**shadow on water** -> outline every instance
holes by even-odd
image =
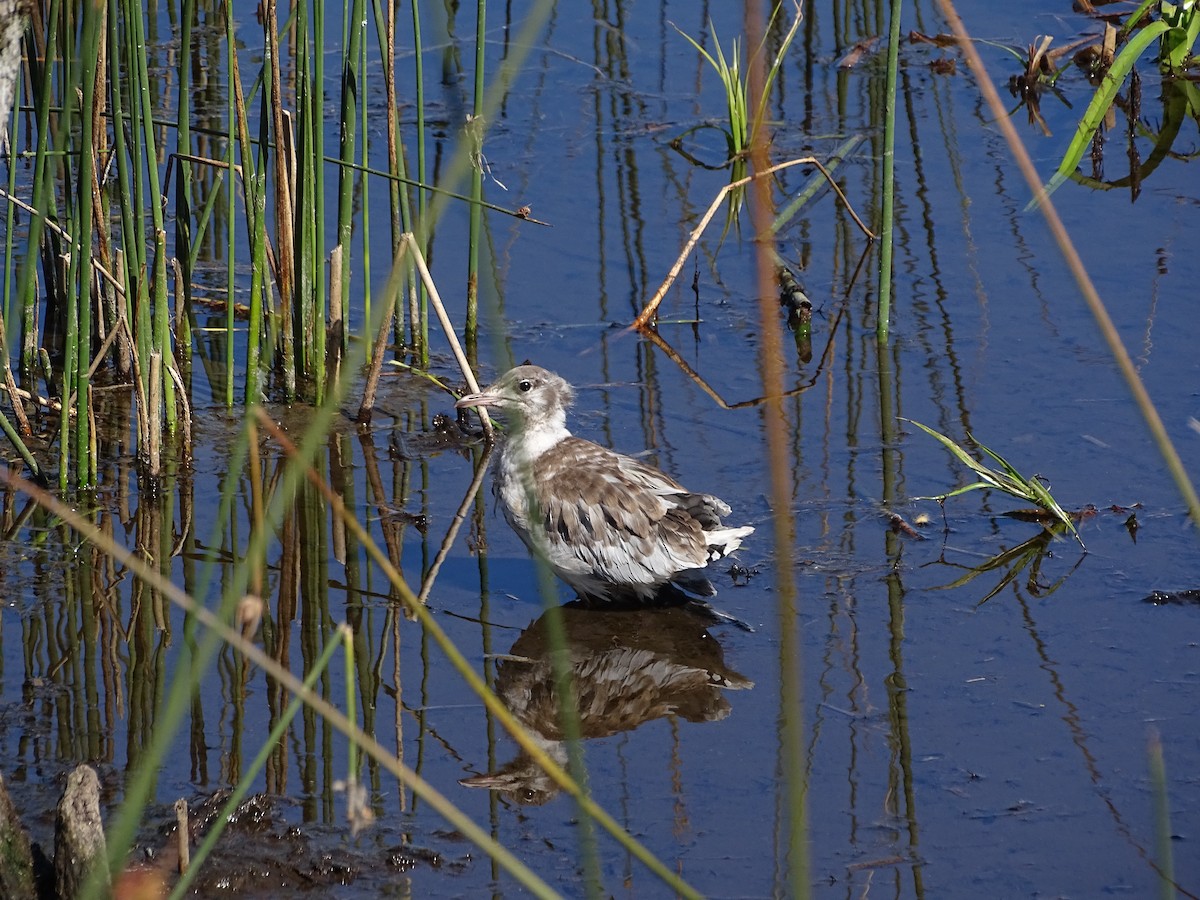
[[[603,738],[633,730],[653,720],[678,716],[685,721],[699,723],[723,720],[731,710],[724,691],[750,689],[754,683],[726,666],[720,642],[708,631],[713,616],[687,606],[642,610],[606,611],[569,604],[554,614],[561,617],[570,674],[570,701],[578,715],[581,738]],[[561,764],[567,761],[556,676],[550,657],[557,645],[546,614],[523,631],[507,654],[498,657],[494,689],[517,718],[542,740],[542,748]],[[489,788],[522,805],[542,805],[558,795],[558,787],[528,755],[522,753],[493,772],[462,779],[463,786]]]

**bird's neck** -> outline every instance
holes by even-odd
[[[571,435],[565,424],[565,416],[559,416],[546,419],[521,423],[510,438],[505,451],[511,457],[513,462],[530,464]]]

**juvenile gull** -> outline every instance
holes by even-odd
[[[508,521],[529,549],[545,558],[556,573],[586,600],[651,600],[669,583],[699,595],[716,593],[700,570],[735,550],[755,528],[722,526],[721,517],[730,514],[730,507],[716,496],[691,492],[655,468],[570,434],[564,421],[575,392],[563,378],[537,366],[525,365],[513,369],[480,393],[463,396],[456,408],[494,407],[508,414],[511,430],[500,450],[495,484]]]

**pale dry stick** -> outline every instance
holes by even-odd
[[[406,232],[402,237],[402,242],[408,246],[422,280],[426,288],[430,302],[434,308],[469,388],[474,393],[478,393],[481,389],[455,333],[453,325],[446,312],[413,232]],[[479,408],[479,413],[486,439],[490,443],[495,440],[492,424],[486,410]]]
[[[419,602],[425,604],[441,567],[456,539],[461,526],[465,519],[482,483],[491,452],[490,444],[479,461],[472,481],[459,507],[456,511],[437,554],[423,580],[418,597]]]
[[[824,176],[843,203],[860,230],[873,242],[877,236],[866,227],[824,165],[814,157],[803,157],[784,162],[725,185],[718,192],[712,203],[690,235],[682,251],[662,284],[631,325],[628,330],[640,330],[646,327],[661,302],[679,274],[687,258],[728,194],[732,191],[787,168],[800,164],[815,165]]]
[[[410,788],[440,815],[539,896],[554,897],[559,896],[525,865],[413,770],[397,761],[392,753],[360,729],[353,726],[348,717],[324,698],[305,687],[302,680],[224,621],[211,609],[194,601],[185,591],[103,532],[67,504],[6,468],[0,468],[0,481],[32,498],[37,504],[62,520],[103,553],[120,563],[154,590],[159,592],[196,621],[244,656],[335,728],[356,742],[357,746]]]
[[[1200,499],[1147,391],[1057,211],[1045,191],[1040,178],[982,62],[981,58],[951,0],[937,0],[942,12],[954,33],[991,111],[994,123],[1002,132],[1045,220],[1117,364],[1185,502],[1195,525],[1200,526]]]
[[[487,710],[536,764],[597,823],[632,856],[640,861],[680,896],[695,898],[701,896],[677,874],[665,866],[615,819],[592,799],[561,765],[548,754],[542,745],[503,703],[462,655],[426,607],[418,601],[403,577],[364,526],[348,512],[343,500],[309,464],[304,471],[308,481],[321,493],[333,514],[342,519],[368,555],[380,569],[425,631],[438,645],[451,665],[480,699]],[[270,434],[290,458],[296,458],[297,448],[261,407],[255,407],[254,414],[260,426]]]
[[[91,259],[90,264],[123,298],[125,295],[124,287],[108,269],[97,260]],[[0,199],[12,204],[32,215],[37,215],[37,211],[29,204],[0,188]],[[68,232],[56,223],[46,218],[45,227],[58,235],[64,243],[73,244],[73,240]]]
[[[56,412],[61,412],[62,404],[60,400],[47,397],[43,395],[32,393],[19,387],[15,387],[16,396],[26,401],[31,402],[40,407]],[[7,391],[11,390],[8,386],[0,381],[0,390]],[[76,414],[73,408],[70,413],[72,415]]]

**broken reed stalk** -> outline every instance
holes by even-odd
[[[177,850],[178,856],[177,871],[182,875],[188,872],[190,865],[190,820],[187,802],[182,798],[175,801],[174,806],[176,817]],[[220,824],[228,820],[224,816],[213,825],[220,828]]]
[[[877,236],[867,228],[823,164],[814,157],[802,157],[774,165],[764,170],[729,183],[722,187],[692,232],[664,281],[630,326],[628,330],[641,330],[646,328],[661,302],[679,274],[686,260],[729,193],[744,187],[758,179],[772,175],[777,172],[801,164],[813,165],[819,169],[843,203],[854,221],[869,240],[875,240]]]
[[[162,353],[153,349],[150,354],[148,393],[145,415],[148,438],[148,445],[145,452],[149,475],[156,476],[161,474],[161,459],[162,437],[161,429],[163,396],[161,390]]]
[[[20,434],[26,437],[32,435],[32,432],[15,379],[13,375],[8,355],[6,351],[3,355],[3,371],[4,385],[7,389],[11,406],[18,423]],[[6,330],[4,324],[4,317],[0,315],[0,347],[7,348],[8,344]],[[24,445],[19,443],[19,447]]]

